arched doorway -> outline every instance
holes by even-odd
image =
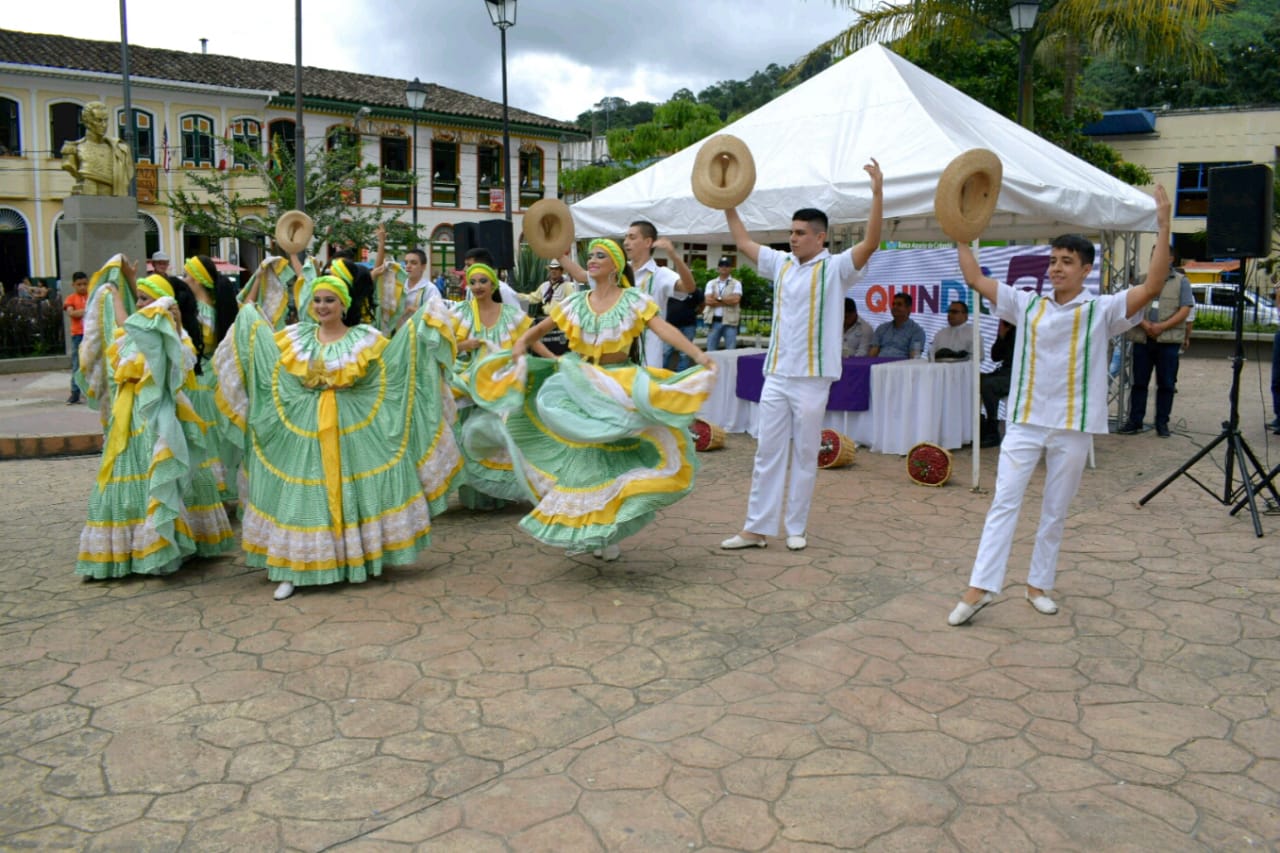
[[[139,212],[138,216],[142,220],[144,228],[145,257],[149,259],[156,251],[161,251],[160,232],[159,226],[155,218],[144,212]]]
[[[31,274],[29,230],[25,219],[20,212],[14,209],[0,207],[0,283],[3,283],[4,294],[15,292],[20,281]]]

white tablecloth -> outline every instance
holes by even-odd
[[[972,440],[972,408],[974,404],[972,381],[973,362],[932,363],[916,359],[875,365],[871,372],[872,449],[882,453],[905,454],[917,443],[930,442],[953,450]]]
[[[874,365],[871,370],[871,406],[869,412],[826,411],[823,426],[832,429],[877,452],[904,454],[919,441],[928,441],[952,450],[972,440],[972,415],[971,362],[941,364],[913,360]],[[730,432],[744,432],[757,437],[758,404],[736,397],[737,359],[743,356],[762,353],[764,349],[739,349],[710,352],[718,371],[717,385],[698,413],[699,417]]]

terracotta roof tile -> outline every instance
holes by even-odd
[[[130,72],[134,76],[257,90],[271,90],[292,98],[294,87],[294,65],[213,54],[202,54],[130,45]],[[0,62],[41,67],[120,74],[120,42],[108,42],[0,29]],[[365,106],[405,110],[404,91],[406,80],[304,66],[303,75],[304,97],[350,102],[354,107]],[[502,104],[427,82],[426,112],[497,121],[501,121]],[[575,125],[511,107],[510,122],[578,134],[582,132]]]

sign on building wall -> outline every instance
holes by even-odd
[[[491,188],[489,191],[489,212],[505,212],[504,189]]]
[[[147,163],[137,163],[136,170],[137,200],[139,203],[154,204],[158,202],[158,170],[156,165]]]

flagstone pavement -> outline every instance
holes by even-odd
[[[431,551],[367,584],[305,590],[273,603],[269,581],[234,557],[191,564],[172,577],[86,583],[71,573],[96,457],[0,461],[5,561],[0,593],[0,848],[108,850],[580,851],[1263,850],[1280,843],[1280,516],[1265,507],[1262,537],[1184,476],[1141,508],[1136,501],[1216,433],[1225,414],[1229,365],[1222,360],[1184,359],[1173,438],[1104,436],[1072,509],[1060,565],[1057,616],[1040,616],[1021,597],[1038,512],[1039,478],[1029,490],[1006,591],[966,627],[948,628],[945,617],[964,586],[990,495],[970,490],[970,450],[956,452],[954,479],[941,489],[911,485],[902,458],[860,451],[852,468],[820,472],[807,550],[718,551],[718,540],[738,529],[750,484],[751,439],[733,434],[724,450],[704,455],[696,491],[623,546],[622,560],[612,564],[539,546],[515,528],[518,512],[447,514],[437,520]],[[1280,440],[1263,429],[1266,365],[1246,365],[1243,433],[1268,466],[1280,462]],[[1215,493],[1224,488],[1221,451],[1193,471]],[[981,484],[992,486],[995,454],[983,454]]]

